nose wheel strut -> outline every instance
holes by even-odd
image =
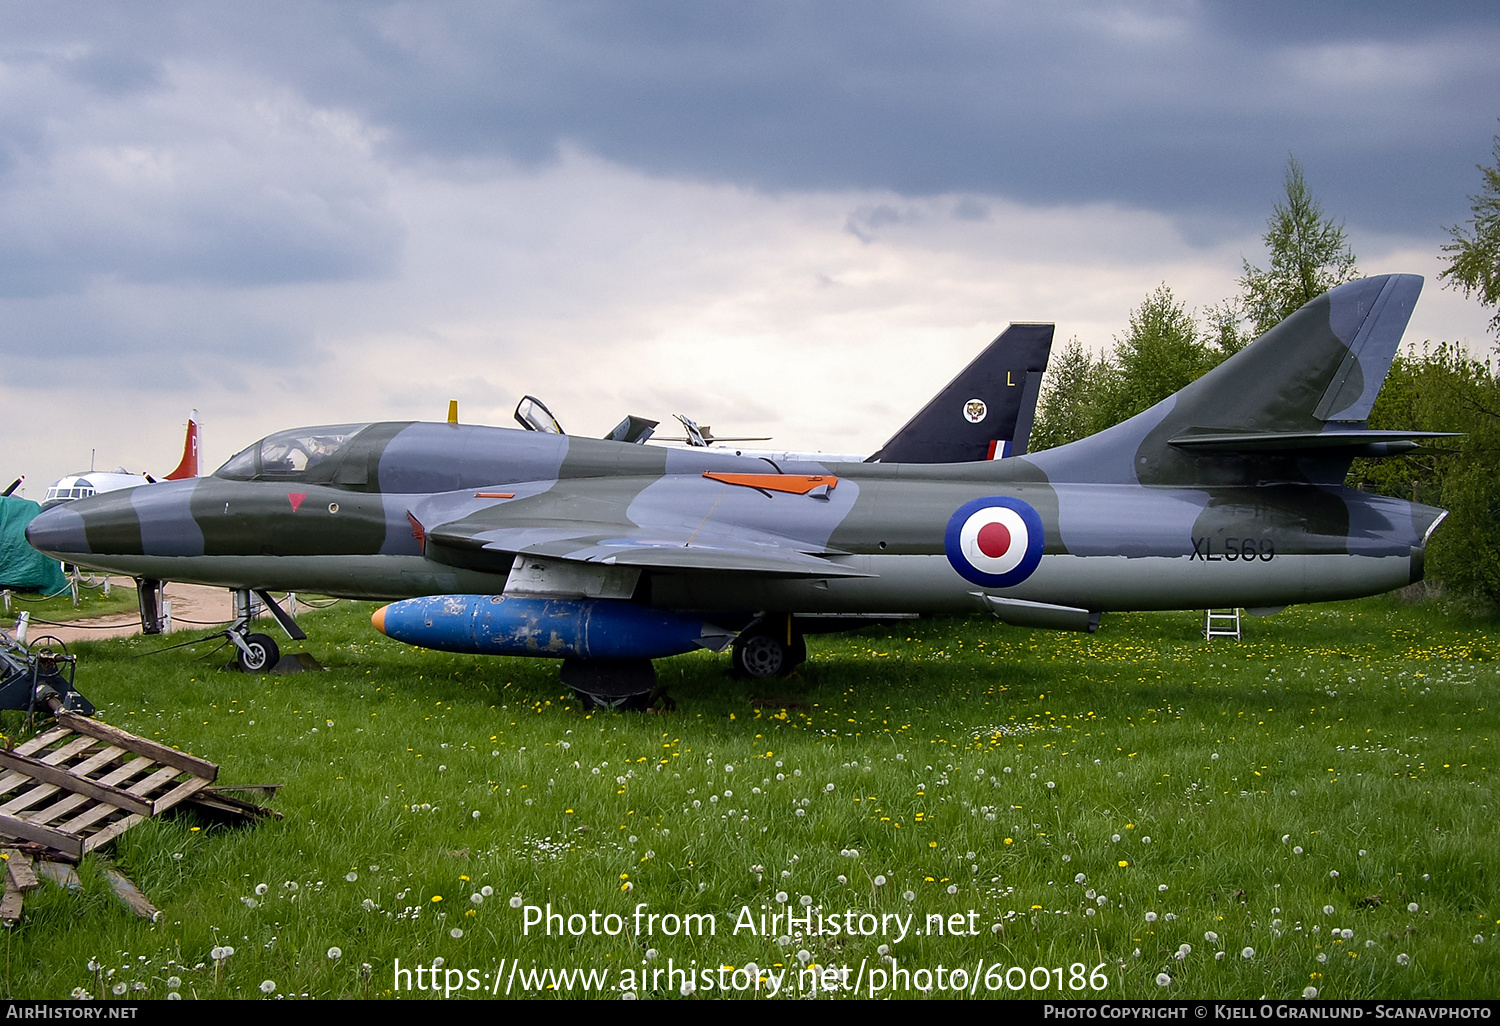
[[[271,671],[281,658],[279,646],[270,635],[250,632],[253,608],[251,600],[252,590],[242,589],[235,592],[237,618],[222,634],[238,650],[234,664],[243,672],[256,673]],[[291,616],[264,590],[253,590],[253,594],[261,600],[289,637],[294,640],[306,640],[307,636]]]

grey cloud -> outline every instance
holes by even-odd
[[[1486,158],[1500,87],[1500,28],[1487,5],[1150,3],[788,4],[588,3],[179,4],[151,7],[76,6],[0,14],[0,31],[17,46],[101,55],[92,81],[161,89],[151,70],[191,58],[289,87],[319,107],[350,112],[383,134],[377,150],[393,162],[417,165],[495,157],[546,163],[567,143],[649,173],[737,183],[765,190],[869,188],[914,195],[965,193],[1040,203],[1112,203],[1147,207],[1198,224],[1225,218],[1241,230],[1260,223],[1279,192],[1286,153],[1296,153],[1328,210],[1369,231],[1427,233],[1464,215],[1475,162]],[[1357,81],[1361,61],[1384,74]]]

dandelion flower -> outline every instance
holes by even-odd
[[[122,982],[115,984],[112,988],[112,993],[116,996],[120,996],[125,994],[128,988],[126,983]]]
[[[1330,905],[1324,905],[1323,911],[1325,915],[1333,915],[1335,910],[1334,906]]]
[[[522,907],[523,901],[522,897],[518,892],[511,897],[509,904],[514,909],[518,909]]]
[[[1298,846],[1294,846],[1293,850],[1294,854],[1299,855],[1303,854],[1304,850],[1300,845]]]
[[[341,958],[342,952],[340,948],[336,946],[328,948],[327,957],[331,960],[337,960]]]
[[[1337,879],[1340,875],[1338,870],[1330,870],[1329,876],[1333,879]]]
[[[877,875],[873,882],[875,886],[880,887],[885,886],[887,881],[885,875]]]
[[[493,887],[487,885],[480,888],[480,893],[483,897],[487,898],[493,895]]]
[[[267,979],[260,984],[260,989],[262,993],[268,995],[272,993],[276,990],[276,985],[274,981]]]
[[[1242,950],[1241,955],[1243,959],[1251,959],[1255,957],[1255,952],[1253,948],[1247,946]]]
[[[1405,953],[1397,954],[1396,962],[1397,960],[1398,965],[1405,966],[1409,965],[1410,961],[1409,955]]]
[[[1308,1000],[1315,999],[1318,995],[1318,991],[1316,987],[1312,986],[1307,986],[1302,993],[1303,998]]]
[[[1154,923],[1158,919],[1157,915],[1154,911],[1145,913],[1145,921],[1149,923]]]
[[[169,989],[175,990],[181,987],[181,978],[174,975],[170,977],[166,980],[166,984]]]
[[[1415,913],[1419,911],[1419,903],[1413,902],[1408,905],[1408,912]]]
[[[914,891],[910,890],[906,890],[903,894],[903,898],[909,902],[914,901],[916,895]]]
[[[1212,931],[1205,932],[1204,938],[1207,943],[1218,943],[1219,938],[1216,932]]]
[[[268,885],[264,883],[260,883],[255,887],[254,892],[257,896],[262,896],[266,894],[268,890]]]
[[[464,933],[462,929],[456,927],[450,930],[450,936],[454,939],[460,939],[463,937]]]
[[[1075,883],[1080,884],[1084,883],[1086,879],[1086,874],[1080,873],[1075,876]]]
[[[1156,978],[1156,984],[1160,987],[1166,987],[1170,985],[1172,981],[1171,977],[1165,973],[1159,973]]]
[[[774,896],[777,903],[783,904],[787,902],[788,896],[787,892],[781,891]]]

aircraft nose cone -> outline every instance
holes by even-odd
[[[376,610],[372,615],[371,619],[373,625],[377,631],[384,635],[386,633],[385,628],[385,618],[386,612],[389,607],[388,604]]]
[[[75,511],[64,505],[42,511],[30,521],[25,532],[27,540],[34,548],[50,556],[62,559],[72,556],[89,554],[90,550],[85,535],[83,518]]]

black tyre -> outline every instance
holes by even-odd
[[[761,679],[787,675],[795,665],[794,654],[781,639],[770,634],[757,632],[742,636],[734,643],[732,655],[734,671],[740,675],[754,679]]]
[[[279,648],[274,639],[267,635],[258,633],[245,636],[244,641],[247,650],[240,650],[238,659],[241,669],[247,672],[262,672],[270,670],[280,659]]]

